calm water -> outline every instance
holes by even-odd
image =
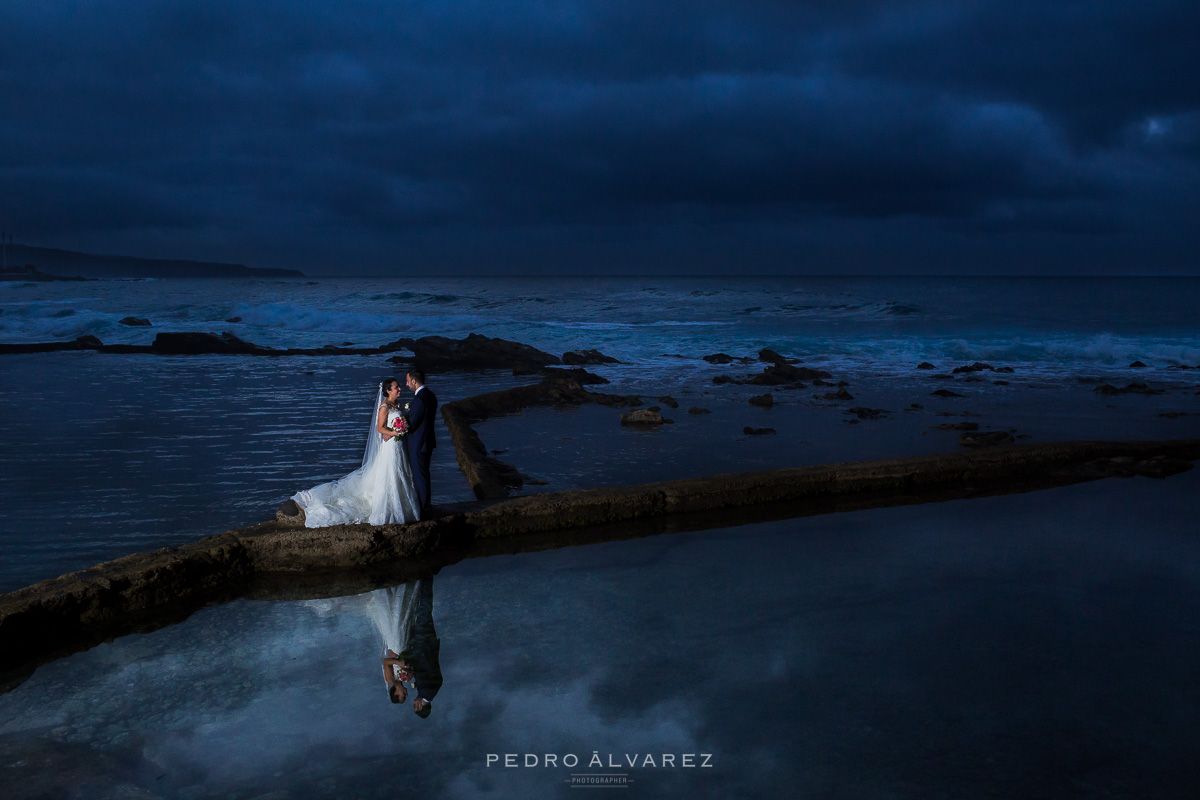
[[[267,282],[179,281],[0,284],[0,341],[44,341],[93,334],[108,342],[149,342],[158,330],[230,330],[251,341],[272,345],[380,344],[404,335],[483,333],[528,342],[553,353],[593,346],[627,363],[594,369],[613,381],[610,391],[639,393],[651,400],[668,392],[680,402],[674,425],[654,433],[621,429],[614,409],[536,410],[479,426],[485,443],[530,476],[548,482],[527,491],[549,491],[745,470],[957,449],[956,434],[928,427],[965,418],[1036,441],[1070,438],[1166,438],[1200,435],[1200,373],[1167,368],[1200,363],[1200,279],[619,279],[330,279]],[[260,359],[51,353],[0,358],[0,592],[129,553],[175,544],[268,518],[284,497],[357,467],[377,381],[399,370],[382,357]],[[777,405],[769,411],[747,405],[757,387],[712,386],[717,374],[747,375],[758,367],[708,365],[699,356],[718,351],[750,356],[766,345],[849,380],[854,403],[829,403],[804,392],[776,392]],[[913,368],[924,359],[945,370],[979,358],[1014,367],[1014,374],[952,384],[963,399],[931,399],[930,391],[950,385]],[[518,379],[500,373],[432,377],[443,401],[514,385]],[[438,449],[433,466],[436,502],[470,499],[449,446]],[[1123,386],[1131,380],[1147,381],[1166,394],[1098,397],[1090,389],[1101,380]],[[891,414],[855,425],[844,412],[848,404],[888,410]],[[127,314],[148,317],[155,327],[133,328],[116,323]],[[776,428],[774,437],[744,437],[745,426]],[[712,415],[689,416],[690,406],[708,408]],[[1147,369],[1127,368],[1137,358]]]
[[[1166,480],[1107,481],[1032,494],[852,513],[461,562],[431,578],[443,684],[427,720],[388,700],[381,674],[379,632],[353,601],[241,601],[200,611],[185,622],[147,635],[129,636],[43,667],[0,701],[0,777],[5,797],[309,798],[574,796],[571,773],[625,774],[630,796],[906,798],[1194,797],[1200,704],[1200,544],[1193,521],[1200,475],[1193,472]],[[538,767],[488,766],[488,754],[537,757]],[[681,767],[684,753],[711,754],[709,769]],[[607,759],[635,758],[639,767],[609,768]],[[576,770],[560,765],[567,753],[582,759]],[[605,769],[585,768],[595,750]]]

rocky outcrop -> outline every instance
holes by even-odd
[[[221,355],[284,356],[378,355],[410,351],[412,355],[393,357],[390,361],[407,366],[418,366],[430,372],[464,370],[538,368],[561,363],[559,358],[524,344],[472,333],[461,341],[435,336],[417,339],[405,338],[377,347],[356,347],[332,344],[317,348],[273,348],[246,341],[229,332],[218,334],[207,332],[165,332],[158,334],[151,345],[105,345],[95,337],[87,336],[68,342],[17,344],[0,344],[0,354],[87,350],[105,353],[176,355]]]
[[[129,326],[138,326],[143,327],[150,326],[153,324],[148,320],[149,319],[131,316],[127,316],[119,320],[118,319],[118,324]]]
[[[990,364],[977,361],[970,365],[966,365],[954,368],[952,372],[956,374],[967,373],[972,373],[982,371],[991,371],[1001,373],[1013,373],[1013,368],[1005,366],[998,367],[994,367]]]
[[[608,384],[609,380],[581,368],[568,369],[555,367],[520,367],[513,369],[512,374],[517,377],[536,375],[546,378],[561,380],[572,380],[584,385]]]
[[[618,364],[623,363],[616,359],[608,356],[595,349],[570,351],[563,354],[562,359],[562,363],[569,366],[582,366],[612,364]]]
[[[944,423],[931,426],[931,429],[944,430],[978,431],[978,423],[968,422],[960,422],[958,423]]]
[[[767,408],[774,406],[774,396],[770,393],[764,393],[766,394],[750,397],[748,402],[752,405]]]
[[[670,424],[674,421],[663,417],[657,408],[651,409],[638,409],[621,415],[620,422],[621,426],[642,427],[658,427],[664,424]]]
[[[558,357],[522,343],[472,333],[463,339],[457,340],[439,336],[429,336],[418,339],[402,338],[393,343],[413,352],[413,357],[399,357],[388,360],[418,367],[430,372],[441,372],[465,370],[535,368],[562,363]]]

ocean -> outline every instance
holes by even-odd
[[[1173,438],[1197,435],[1199,373],[1177,368],[1200,366],[1200,279],[1192,278],[612,278],[322,278],[287,280],[173,280],[0,283],[0,342],[63,341],[90,334],[107,343],[148,344],[159,331],[229,331],[248,341],[275,347],[376,346],[406,336],[485,334],[528,343],[552,353],[593,347],[623,362],[591,369],[612,381],[603,391],[675,396],[682,406],[671,429],[647,435],[618,428],[612,408],[539,409],[479,426],[485,442],[541,484],[527,491],[556,491],[736,471],[957,449],[953,437],[927,430],[936,415],[973,415],[1035,441],[1074,438]],[[176,544],[270,517],[275,507],[295,491],[351,471],[360,457],[377,382],[404,369],[381,356],[262,358],[234,356],[168,357],[81,352],[0,356],[0,509],[0,592],[126,554]],[[712,352],[751,357],[766,346],[847,381],[858,405],[890,411],[885,417],[851,427],[841,405],[802,393],[778,393],[770,412],[745,405],[755,387],[713,387],[713,376],[754,372],[754,366],[708,364],[700,358]],[[525,382],[499,370],[430,376],[443,402]],[[953,383],[962,400],[930,400],[930,391],[950,384],[929,377],[978,360],[1015,370],[975,384]],[[471,500],[445,436],[433,464],[436,502]],[[1100,382],[1123,386],[1136,379],[1166,393],[1099,397],[1091,391]],[[779,435],[749,440],[741,434],[745,426],[774,426]],[[148,319],[150,328],[119,324],[127,315]],[[715,412],[701,418],[682,413],[693,404]],[[914,369],[922,360],[936,364],[934,372]]]
[[[444,566],[430,580],[444,681],[428,720],[390,702],[380,672],[380,631],[334,588],[260,588],[154,632],[130,635],[44,665],[0,696],[0,782],[8,796],[213,798],[368,797],[398,791],[456,798],[560,794],[601,770],[643,796],[1015,797],[1193,796],[1200,643],[1197,634],[1196,470],[1166,479],[1105,480],[1037,492],[834,514],[466,560]],[[555,352],[594,347],[623,363],[588,368],[611,382],[594,388],[660,403],[673,424],[646,431],[619,426],[619,408],[534,408],[475,426],[488,448],[535,480],[521,491],[547,492],[740,471],[959,450],[958,434],[935,426],[967,421],[1026,440],[1200,438],[1200,279],[868,278],[675,278],[538,279],[394,278],[0,284],[0,342],[58,341],[92,334],[107,343],[149,343],[159,331],[227,331],[265,346],[380,345],[404,336],[488,334]],[[404,371],[385,356],[260,357],[123,355],[82,351],[0,356],[0,592],[131,553],[180,544],[268,518],[290,494],[358,467],[378,381]],[[722,373],[745,378],[763,365],[706,363],[708,353],[751,357],[768,347],[843,380],[853,400],[826,399],[833,388],[775,389],[772,408],[748,404],[765,387],[713,383]],[[430,375],[442,403],[535,380],[488,370]],[[472,499],[444,432],[432,465],[435,504]],[[1102,385],[1145,384],[1146,393],[1097,394]],[[952,373],[976,360],[1012,370]],[[151,327],[120,325],[126,315],[150,319]],[[745,436],[744,427],[772,427],[775,435]]]

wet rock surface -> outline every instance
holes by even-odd
[[[748,402],[752,405],[760,407],[769,408],[774,405],[774,396],[770,393],[766,393],[766,394],[750,397]]]
[[[946,398],[953,397],[960,398],[965,396],[947,389],[939,389],[931,393],[931,396],[941,397]]]
[[[692,407],[688,409],[688,413],[692,415],[701,415],[713,413],[708,409],[700,407]]]
[[[134,316],[127,316],[117,321],[120,325],[145,327],[153,325],[148,319]]]

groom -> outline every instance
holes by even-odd
[[[412,467],[415,486],[421,506],[422,515],[428,514],[431,505],[430,464],[432,452],[436,445],[434,428],[438,403],[436,396],[425,384],[425,372],[415,367],[406,374],[406,386],[415,394],[408,411],[409,432],[406,438],[406,444]]]

